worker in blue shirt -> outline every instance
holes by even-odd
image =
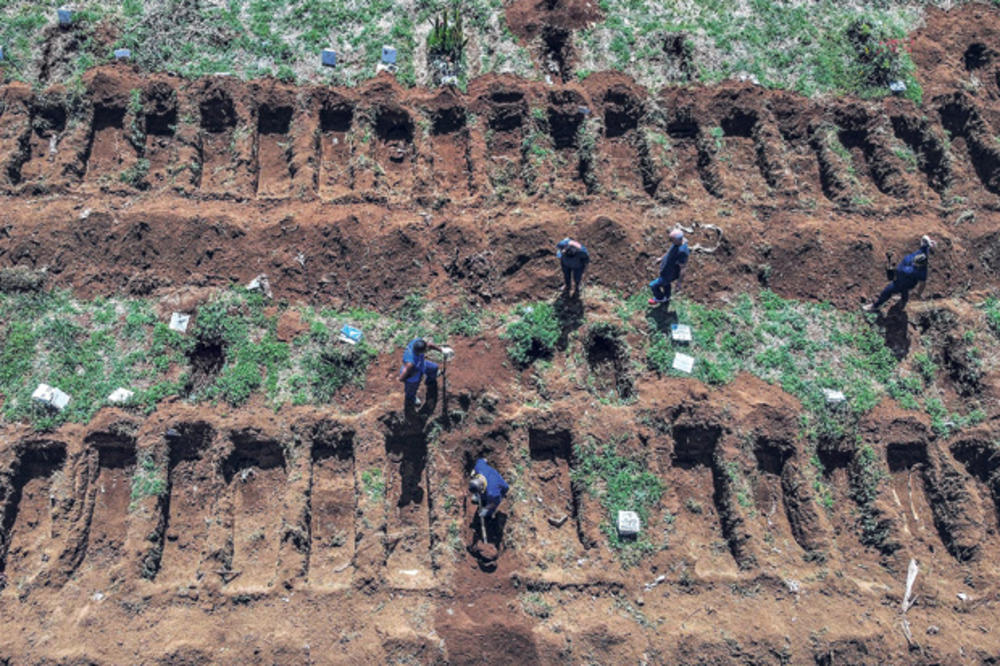
[[[916,296],[921,296],[926,283],[928,267],[928,257],[937,243],[925,235],[921,240],[921,244],[919,249],[905,256],[895,269],[894,278],[882,291],[878,298],[872,303],[862,308],[868,312],[876,312],[892,295],[897,293],[901,295],[900,304],[904,306],[908,299],[910,290],[916,288]]]
[[[588,249],[580,243],[569,238],[565,238],[557,244],[557,256],[560,260],[564,279],[564,293],[569,293],[573,282],[575,283],[574,297],[579,298],[582,278],[590,259]]]
[[[669,304],[672,291],[672,283],[676,282],[678,288],[681,283],[682,271],[687,262],[690,252],[682,230],[675,228],[670,232],[669,237],[672,244],[668,252],[657,260],[659,267],[659,277],[649,284],[653,296],[648,301],[650,305]]]
[[[509,491],[509,486],[498,472],[488,464],[485,459],[480,458],[475,463],[469,483],[469,489],[472,496],[472,501],[480,505],[479,514],[480,518],[492,518],[501,501]]]
[[[425,355],[428,350],[435,350],[444,352],[445,348],[428,342],[421,338],[415,338],[406,347],[403,357],[403,362],[399,375],[399,381],[404,383],[405,402],[419,407],[420,403],[417,393],[421,380],[425,377],[428,384],[436,383],[439,373],[438,364],[426,359]]]

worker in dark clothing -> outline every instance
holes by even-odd
[[[439,375],[439,368],[437,364],[425,358],[427,350],[436,350],[445,353],[446,357],[451,352],[450,348],[442,347],[426,341],[421,338],[416,338],[409,343],[404,352],[402,365],[399,375],[399,381],[404,383],[405,403],[417,406],[421,405],[416,393],[422,380],[425,376],[427,384],[435,384]]]
[[[485,459],[480,458],[476,462],[469,483],[469,488],[472,501],[480,505],[479,514],[480,518],[491,518],[495,513],[501,501],[509,491],[509,486],[498,472],[488,464]]]
[[[909,292],[916,287],[916,296],[921,296],[926,283],[928,267],[928,259],[931,252],[937,243],[925,235],[921,240],[920,249],[905,256],[895,269],[894,279],[884,288],[879,296],[873,303],[866,305],[863,309],[869,312],[876,312],[892,295],[897,293],[901,295],[900,304],[905,305],[908,300]]]
[[[669,304],[672,292],[672,283],[676,282],[678,287],[681,285],[682,271],[687,262],[690,253],[690,249],[685,241],[683,231],[675,227],[670,233],[669,237],[672,244],[668,252],[657,260],[659,267],[659,277],[649,284],[653,296],[648,301],[650,305]]]
[[[557,256],[560,260],[564,279],[564,293],[570,293],[571,285],[575,281],[575,289],[572,296],[579,298],[582,278],[590,259],[587,248],[580,243],[569,238],[565,238],[557,244]]]

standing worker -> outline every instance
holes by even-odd
[[[415,338],[406,347],[403,357],[403,363],[399,375],[399,381],[404,383],[405,404],[417,406],[421,404],[417,394],[421,380],[426,376],[427,385],[436,384],[439,373],[437,364],[425,358],[425,354],[429,349],[441,351],[447,360],[453,353],[451,349],[430,343],[421,338]]]
[[[564,279],[564,294],[570,293],[571,285],[571,278],[575,285],[574,297],[579,298],[582,278],[590,259],[587,248],[580,243],[569,238],[565,238],[557,244],[557,256],[560,260]]]
[[[469,488],[472,502],[479,504],[478,516],[483,520],[493,517],[501,501],[509,491],[509,486],[498,472],[488,464],[485,459],[480,458],[475,463],[469,483]]]
[[[649,284],[653,296],[648,301],[650,305],[665,304],[669,307],[672,291],[672,283],[676,282],[680,288],[683,268],[686,264],[690,253],[690,249],[685,241],[683,231],[675,227],[669,234],[669,238],[672,244],[668,252],[657,260],[659,267],[659,277]]]
[[[908,300],[910,290],[916,287],[917,297],[922,295],[926,283],[929,255],[937,243],[925,234],[921,239],[921,244],[918,250],[905,256],[896,268],[892,280],[883,290],[876,300],[862,309],[868,312],[876,312],[895,293],[901,294],[900,305],[904,307]]]

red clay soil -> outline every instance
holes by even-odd
[[[254,401],[239,410],[167,400],[150,415],[105,408],[93,422],[42,433],[8,423],[0,431],[0,663],[982,663],[997,659],[1000,467],[995,375],[975,390],[989,411],[986,423],[948,438],[936,437],[926,417],[886,401],[864,418],[856,440],[820,442],[820,474],[799,434],[800,405],[782,390],[745,375],[719,390],[691,381],[633,374],[629,347],[593,337],[584,326],[565,354],[622,402],[607,404],[555,377],[540,400],[531,375],[511,369],[495,330],[455,343],[458,355],[437,395],[416,414],[402,413],[395,354],[373,363],[366,390],[345,389],[329,407],[272,409]],[[646,91],[614,72],[554,86],[493,75],[459,90],[406,90],[384,76],[355,89],[306,88],[217,77],[192,82],[115,65],[90,72],[81,106],[59,88],[38,92],[13,82],[0,89],[0,265],[46,269],[50,284],[82,296],[137,294],[152,297],[163,311],[203,301],[214,290],[267,272],[276,298],[322,306],[392,309],[418,286],[444,307],[469,302],[485,307],[552,298],[560,280],[553,272],[553,242],[571,233],[591,249],[590,284],[629,295],[641,290],[673,224],[688,226],[695,249],[684,290],[708,305],[762,288],[851,310],[882,287],[881,257],[913,247],[924,232],[939,240],[924,304],[911,305],[912,326],[935,326],[940,308],[965,318],[982,291],[1000,286],[1000,160],[996,44],[1000,14],[982,4],[931,13],[912,44],[926,94],[922,108],[905,101],[809,100],[740,83]],[[592,440],[644,458],[667,490],[648,522],[656,552],[626,569],[601,532],[606,512],[580,484],[576,450]],[[485,456],[514,487],[487,539],[501,553],[494,567],[473,557],[478,529],[464,491],[469,467]],[[858,500],[867,469],[861,448],[871,447],[885,480],[873,501]],[[150,466],[163,485],[163,495],[132,499],[131,478]],[[900,610],[910,558],[919,564],[912,609]],[[292,338],[303,324],[290,315],[279,324],[279,337]],[[610,314],[584,300],[587,321]],[[143,92],[141,112],[127,102],[135,87]],[[906,346],[908,321],[892,344]]]

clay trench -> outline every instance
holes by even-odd
[[[755,131],[759,123],[757,112],[740,109],[733,109],[719,122],[723,135],[722,140],[723,148],[716,157],[724,174],[726,193],[732,197],[737,198],[744,192],[767,191],[769,184],[767,180],[767,170],[764,163],[765,146],[760,142]]]
[[[918,167],[923,174],[929,187],[940,195],[951,182],[952,178],[947,150],[942,140],[932,132],[926,121],[914,116],[895,115],[890,118],[895,136],[909,147],[916,156]]]
[[[897,510],[897,527],[906,538],[917,540],[924,540],[933,532],[934,524],[930,503],[925,492],[923,471],[927,463],[927,454],[926,445],[922,443],[911,444],[890,444],[887,448],[887,461],[891,480],[890,484],[892,500]]]
[[[677,532],[686,535],[684,544],[685,554],[697,561],[704,560],[719,568],[735,570],[737,557],[731,550],[731,537],[723,528],[725,510],[722,505],[721,485],[726,483],[725,473],[715,467],[715,451],[723,432],[718,426],[675,425],[673,429],[674,449],[671,457],[667,483],[669,491],[675,494],[674,502],[679,508],[676,518]]]
[[[121,174],[128,168],[134,166],[137,159],[135,148],[127,138],[124,125],[125,109],[120,107],[95,106],[89,146],[88,147],[85,177],[86,182],[103,184],[107,183],[121,184]]]
[[[353,153],[350,134],[354,120],[354,108],[347,102],[325,104],[320,111],[319,156],[320,160],[319,179],[319,193],[322,198],[333,199],[350,194],[354,188],[354,182],[351,158]]]
[[[237,140],[237,114],[232,100],[225,92],[217,91],[214,95],[202,101],[199,106],[201,130],[200,153],[199,159],[201,167],[199,187],[204,191],[219,194],[232,193],[235,179]]]
[[[666,133],[670,140],[669,153],[670,162],[660,171],[661,188],[665,186],[669,193],[678,192],[683,193],[696,174],[707,191],[710,186],[706,184],[703,169],[703,151],[698,150],[700,127],[691,114],[690,110],[682,110],[666,124]]]
[[[885,163],[885,157],[873,141],[868,131],[862,127],[854,126],[839,129],[838,138],[841,143],[851,154],[851,165],[856,173],[857,187],[861,195],[873,200],[877,197],[879,193],[894,196],[894,191],[892,178],[895,174],[890,166]]]
[[[585,189],[585,185],[589,180],[593,157],[580,155],[580,130],[586,117],[584,99],[577,94],[569,91],[550,93],[549,100],[550,104],[546,112],[550,135],[555,153],[555,170],[546,176],[552,179],[552,185],[559,184],[563,190],[575,190],[582,193]]]
[[[431,116],[431,153],[433,161],[434,178],[437,188],[441,194],[453,198],[467,196],[470,192],[473,169],[471,162],[469,138],[465,108],[456,106],[435,110]]]
[[[154,84],[147,94],[144,104],[147,111],[144,117],[146,137],[144,156],[148,161],[149,165],[147,180],[152,186],[160,187],[172,181],[171,167],[176,164],[174,140],[176,131],[177,119],[176,92],[168,86]]]
[[[807,540],[803,532],[807,528],[788,502],[784,491],[785,483],[796,483],[798,479],[791,479],[791,467],[787,463],[792,449],[781,446],[764,438],[758,438],[754,446],[757,473],[751,480],[754,505],[760,514],[765,536],[770,535],[782,552],[792,552],[798,557],[804,556],[807,547],[803,542]]]
[[[125,554],[132,480],[136,467],[136,444],[134,438],[111,436],[88,437],[88,444],[96,450],[98,471],[90,491],[92,498],[84,557],[78,569],[79,574],[85,576],[92,574],[104,577],[112,567],[121,563]]]
[[[414,155],[414,123],[410,114],[402,108],[381,107],[376,111],[375,126],[374,159],[377,167],[375,175],[378,189],[390,192],[403,188],[412,186]]]
[[[11,173],[12,179],[16,183],[24,182],[38,184],[54,179],[59,175],[57,159],[59,148],[59,142],[66,128],[67,116],[66,109],[59,105],[43,105],[33,109],[31,119],[32,130],[28,139],[28,144],[24,161],[16,171],[16,177]]]
[[[536,529],[545,536],[545,540],[552,542],[551,551],[560,553],[569,552],[579,557],[589,543],[580,513],[580,492],[571,479],[573,459],[572,436],[568,430],[546,430],[531,428],[528,432],[529,453],[532,461],[531,472],[526,478],[526,491],[530,500],[535,503],[543,520]]]
[[[960,154],[966,152],[976,174],[983,186],[993,194],[1000,194],[1000,151],[992,145],[992,134],[978,111],[967,101],[962,100],[941,105],[939,113],[943,127],[951,136],[951,149],[953,154]]]
[[[357,487],[356,480],[353,435],[348,434],[320,435],[314,438],[311,456],[312,465],[309,498],[309,519],[310,539],[308,579],[310,585],[322,588],[337,588],[349,585],[352,577],[356,538],[355,520]]]
[[[0,540],[0,547],[6,546],[0,553],[0,571],[9,587],[16,593],[19,587],[29,582],[44,569],[53,536],[54,486],[66,460],[66,449],[63,443],[39,442],[27,445],[19,459],[3,512],[2,532],[7,538],[6,544]]]
[[[515,90],[493,92],[488,100],[490,105],[486,145],[490,162],[488,175],[492,187],[496,190],[519,187],[521,182],[522,150],[524,135],[524,126],[527,110],[523,92]]]
[[[601,173],[602,185],[612,191],[623,189],[628,192],[637,194],[641,193],[644,187],[641,168],[637,168],[641,159],[641,150],[638,145],[645,140],[637,130],[641,113],[639,101],[633,96],[623,91],[609,90],[605,95],[603,100],[605,140],[598,145],[597,170]]]
[[[167,489],[163,510],[165,518],[160,556],[154,551],[144,564],[146,576],[155,576],[156,581],[182,585],[195,584],[203,555],[203,548],[208,539],[210,522],[216,518],[210,514],[215,499],[223,492],[214,462],[206,455],[215,436],[213,429],[204,422],[174,426],[177,436],[167,438],[168,456]]]
[[[289,133],[293,111],[292,106],[263,104],[258,110],[257,147],[257,195],[267,197],[281,197],[289,195],[291,191],[293,174],[291,170],[292,139]]]
[[[386,463],[384,476],[386,485],[386,515],[385,561],[387,579],[396,587],[415,587],[432,579],[431,550],[432,546],[430,485],[427,474],[428,453],[426,436],[420,431],[409,431],[404,424],[388,432],[385,438]]]
[[[230,576],[232,581],[227,587],[232,590],[247,589],[255,590],[272,585],[277,572],[280,520],[288,478],[285,458],[281,445],[276,441],[244,433],[234,433],[232,437],[233,451],[223,464],[222,470],[229,497],[231,528],[230,542],[231,546]]]

